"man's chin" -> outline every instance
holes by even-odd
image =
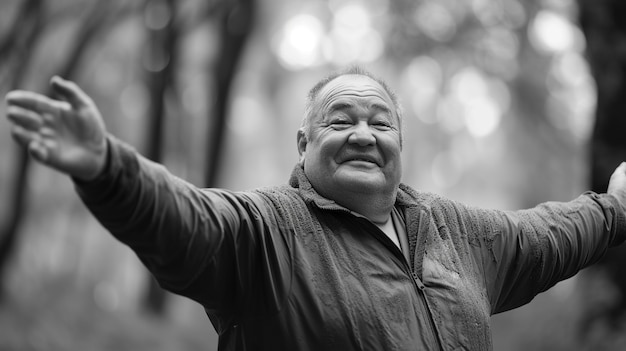
[[[337,182],[341,184],[342,187],[359,192],[369,192],[378,191],[387,188],[388,186],[386,179],[380,170],[374,171],[371,169],[357,169],[343,170],[337,173],[335,178]]]

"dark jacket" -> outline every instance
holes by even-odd
[[[536,295],[599,259],[609,247],[623,241],[626,236],[624,211],[613,196],[587,193],[568,203],[545,203],[533,209],[511,212],[473,208],[430,194],[417,192],[404,185],[399,187],[396,208],[405,222],[410,250],[410,260],[369,220],[317,194],[306,178],[300,165],[295,167],[289,185],[239,192],[197,188],[171,175],[161,166],[148,161],[120,142],[109,138],[109,163],[104,174],[92,183],[76,183],[79,194],[92,213],[120,240],[132,248],[164,288],[193,299],[203,305],[220,337],[220,350],[491,350],[490,315],[523,305]]]

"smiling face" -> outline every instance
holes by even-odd
[[[322,88],[313,104],[308,127],[305,125],[298,133],[298,146],[304,166],[304,172],[316,191],[325,197],[341,203],[339,197],[347,192],[356,193],[380,193],[395,194],[401,176],[401,160],[400,123],[394,103],[384,88],[374,80],[366,76],[350,74],[337,77]]]

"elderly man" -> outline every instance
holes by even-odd
[[[12,136],[29,150],[35,159],[73,177],[78,194],[93,214],[116,238],[130,246],[165,288],[201,303],[220,336],[219,349],[225,350],[491,350],[490,315],[521,306],[541,292],[598,260],[610,248],[626,238],[626,164],[620,165],[612,176],[607,194],[586,193],[568,203],[548,202],[530,210],[500,211],[474,208],[430,194],[418,192],[400,183],[402,138],[400,111],[395,97],[385,83],[360,69],[354,68],[332,75],[318,83],[309,94],[304,121],[296,137],[300,158],[288,184],[245,192],[197,188],[169,174],[166,169],[141,157],[131,148],[107,134],[95,104],[73,83],[54,77],[51,86],[66,101],[57,101],[29,91],[9,92],[7,116],[14,124]]]

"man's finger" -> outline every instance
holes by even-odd
[[[25,109],[31,110],[41,114],[44,113],[54,113],[57,111],[59,102],[53,100],[41,94],[29,91],[17,90],[9,92],[6,96],[6,101],[9,106],[13,105],[21,107]]]
[[[25,147],[27,147],[33,140],[40,139],[40,136],[36,132],[28,130],[18,125],[14,125],[11,131],[12,136],[15,140],[19,144]]]
[[[45,144],[42,140],[32,140],[28,145],[28,150],[32,157],[41,162],[47,162],[49,157],[49,151]]]
[[[39,114],[31,110],[26,109],[16,105],[10,105],[7,109],[7,118],[15,124],[25,128],[26,129],[34,131],[40,129],[44,123],[43,117]]]
[[[51,153],[50,150],[56,148],[56,141],[48,138],[42,137],[39,133],[27,130],[16,124],[12,129],[12,136],[16,141],[19,144],[26,148],[29,153],[37,160],[41,162],[48,163],[50,158]]]
[[[85,106],[89,104],[91,100],[87,94],[77,85],[73,81],[65,80],[58,76],[53,76],[50,82],[53,89],[56,92],[74,107],[77,108]]]

